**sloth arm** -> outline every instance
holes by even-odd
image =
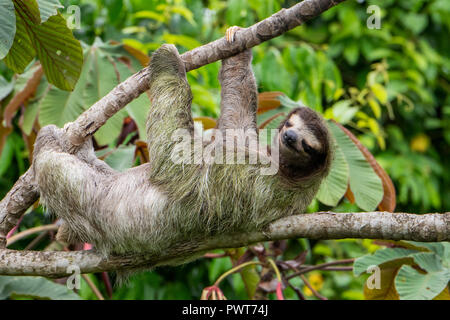
[[[219,81],[221,85],[221,114],[218,123],[218,128],[222,131],[226,129],[256,129],[257,90],[255,78],[251,67],[252,55],[251,48],[247,50],[229,58],[222,60],[222,65],[219,74]],[[239,27],[232,27],[227,30],[226,38],[230,42],[234,41],[235,32],[239,30]]]
[[[174,45],[162,45],[152,56],[149,67],[151,71],[149,89],[151,104],[147,121],[147,131],[150,169],[149,179],[153,185],[160,186],[175,199],[182,199],[190,193],[192,198],[192,190],[198,183],[199,176],[198,174],[199,164],[194,164],[191,157],[191,162],[185,163],[174,163],[172,152],[180,140],[174,137],[180,133],[184,133],[183,138],[187,140],[190,146],[191,155],[193,152],[194,143],[193,139],[194,127],[191,112],[192,93],[186,78],[185,66]]]

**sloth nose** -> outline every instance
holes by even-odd
[[[292,130],[288,130],[284,133],[283,137],[286,143],[290,145],[292,145],[297,141],[297,137],[296,133]]]

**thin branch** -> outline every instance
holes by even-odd
[[[350,213],[319,212],[310,214],[301,214],[284,218],[271,223],[265,230],[252,232],[218,236],[193,242],[186,241],[170,248],[160,255],[139,255],[113,256],[107,259],[103,256],[92,251],[61,252],[0,250],[0,275],[37,275],[60,278],[68,275],[67,268],[73,265],[79,266],[81,273],[89,273],[118,270],[132,268],[150,268],[168,264],[172,261],[195,256],[201,256],[210,250],[247,246],[258,242],[300,238],[325,239],[359,238],[393,240],[408,240],[434,242],[439,241],[450,241],[450,213],[420,215],[404,213],[372,212]]]
[[[316,290],[312,286],[304,275],[300,275],[301,278],[306,286],[307,286],[314,296],[321,300],[328,300],[327,298],[323,296]]]
[[[11,245],[16,242],[26,237],[35,233],[37,233],[45,231],[54,231],[58,230],[59,226],[55,224],[51,224],[49,225],[45,225],[32,228],[26,230],[22,232],[16,234],[7,239],[7,246]]]
[[[229,57],[268,40],[276,37],[314,17],[345,0],[305,0],[288,9],[284,9],[248,28],[242,29],[237,32],[236,40],[231,45],[223,38],[197,48],[185,53],[181,56],[185,63],[187,72],[207,64]],[[150,73],[148,68],[144,68],[121,83],[77,118],[77,120],[65,126],[66,138],[64,142],[64,149],[68,152],[75,152],[77,148],[98,130],[111,117],[117,112],[148,89],[149,77]],[[5,247],[6,242],[5,235],[10,229],[16,225],[18,220],[31,205],[40,198],[36,185],[34,184],[32,172],[29,168],[26,173],[22,175],[12,189],[0,203],[0,248]]]
[[[288,276],[287,277],[288,280],[295,277],[314,270],[323,269],[329,266],[337,265],[340,264],[353,263],[354,261],[354,259],[345,259],[347,260],[342,260],[329,262],[304,268],[295,272],[295,273]]]
[[[99,290],[93,282],[89,277],[87,274],[83,274],[81,275],[91,289],[92,291],[99,300],[105,300],[103,296]]]

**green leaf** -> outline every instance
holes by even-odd
[[[441,260],[439,256],[432,252],[421,252],[413,255],[414,260],[419,266],[421,268],[428,272],[436,272],[441,271],[443,270],[443,266]]]
[[[10,0],[0,0],[0,59],[2,59],[6,56],[10,49],[13,44],[16,31],[16,19],[13,2]]]
[[[63,90],[73,90],[81,72],[83,60],[83,55],[81,46],[78,40],[75,39],[70,29],[67,27],[65,19],[59,14],[50,17],[45,23],[39,25],[27,24],[28,29],[33,31],[32,42],[37,51],[37,55],[44,69],[48,81]]]
[[[140,11],[136,12],[133,16],[135,18],[144,18],[151,19],[164,23],[166,22],[166,19],[164,15],[162,14],[157,13],[153,11],[143,10],[145,11]]]
[[[332,108],[333,118],[338,122],[342,124],[345,124],[349,122],[359,110],[357,107],[351,107],[352,100],[342,100],[337,102],[332,106]]]
[[[92,57],[93,61],[87,74],[86,87],[84,93],[85,100],[87,101],[88,105],[92,105],[111,91],[119,82],[113,58],[107,53],[103,51],[103,45],[97,40],[93,47]],[[123,119],[126,115],[126,111],[122,109],[107,121],[94,135],[99,145],[107,145],[114,141],[120,133],[123,123]]]
[[[139,135],[139,139],[142,140],[147,141],[146,126],[146,122],[149,109],[150,105],[150,101],[147,94],[142,94],[137,98],[135,99],[126,106],[125,109],[128,113],[130,117],[134,120],[138,128]]]
[[[387,101],[387,94],[386,90],[382,85],[378,83],[375,83],[371,85],[371,89],[374,94],[379,101],[383,104],[385,104]]]
[[[10,134],[7,138],[0,155],[0,177],[2,177],[8,169],[9,168],[14,156],[14,147],[13,149],[14,141],[14,137]]]
[[[395,286],[401,300],[431,300],[444,290],[447,286],[450,279],[450,272],[447,270],[443,270],[435,272],[429,272],[425,274],[419,272],[410,266],[405,264],[399,271],[395,279]]]
[[[26,25],[16,12],[16,30],[13,44],[11,48],[5,58],[4,61],[7,67],[14,71],[16,73],[23,73],[25,69],[30,63],[36,55],[36,52],[33,46],[30,38],[27,31]]]
[[[0,299],[5,299],[10,297],[13,295],[23,296],[33,298],[42,299],[65,300],[80,300],[81,298],[76,294],[65,286],[53,282],[42,277],[28,277],[0,276]]]
[[[0,101],[2,100],[10,94],[14,87],[14,81],[8,82],[4,77],[0,75]]]
[[[384,193],[381,180],[367,161],[361,152],[346,134],[335,124],[331,122],[329,127],[339,146],[341,148],[349,167],[350,187],[355,197],[356,204],[362,209],[368,211],[374,210],[381,201]]]
[[[367,255],[360,257],[356,259],[353,266],[354,268],[353,272],[355,276],[359,276],[363,273],[365,273],[370,266],[378,266],[387,262],[396,260],[408,257],[417,252],[416,250],[412,250],[400,248],[388,248],[384,249],[378,250],[373,254]]]
[[[64,8],[59,1],[60,0],[37,0],[38,5],[39,7],[41,22],[42,23],[46,22],[51,16],[58,14],[57,8]]]
[[[132,167],[134,162],[134,158],[135,146],[131,145],[129,146],[125,146],[121,145],[115,150],[105,158],[105,162],[112,168],[121,172],[126,170]]]
[[[320,188],[317,194],[317,197],[319,201],[329,206],[336,206],[347,190],[349,174],[349,168],[344,155],[339,145],[335,142],[334,158],[331,165],[330,173],[324,180],[321,184]]]
[[[418,34],[422,32],[426,27],[428,23],[428,19],[427,15],[410,12],[410,13],[405,14],[400,21],[404,24],[404,26],[411,30],[414,34]]]
[[[345,47],[344,52],[344,56],[349,64],[352,66],[356,64],[358,60],[359,56],[359,50],[358,43],[356,42],[352,42],[351,44]]]

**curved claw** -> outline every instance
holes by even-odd
[[[238,26],[232,26],[226,30],[226,34],[225,35],[227,42],[232,43],[234,41],[235,37],[235,33],[242,28]]]

